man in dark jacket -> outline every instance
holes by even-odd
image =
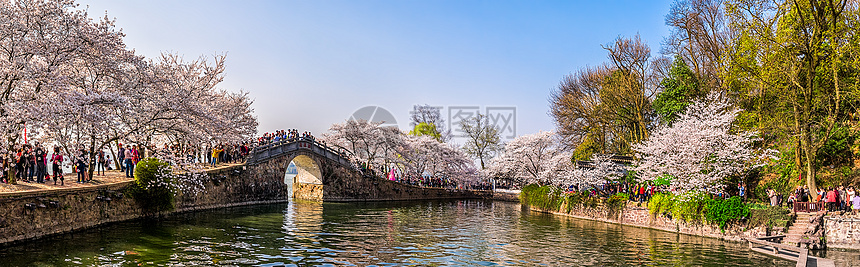
[[[39,143],[36,143],[36,148],[34,152],[35,160],[35,168],[37,180],[38,183],[44,183],[44,179],[46,174],[46,156],[47,156],[46,152]]]

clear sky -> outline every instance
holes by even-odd
[[[497,107],[517,107],[517,135],[555,129],[549,113],[548,96],[563,76],[585,66],[600,64],[606,60],[606,52],[600,47],[619,37],[628,37],[639,33],[651,46],[653,56],[659,54],[661,41],[670,32],[663,22],[672,1],[447,1],[431,0],[273,1],[77,0],[94,17],[101,17],[106,12],[126,34],[125,43],[139,54],[153,58],[164,52],[176,52],[188,59],[227,53],[227,69],[222,89],[249,91],[260,123],[259,132],[291,128],[321,133],[333,123],[343,121],[362,106],[377,105],[389,110],[396,118],[401,129],[409,128],[409,112],[416,103],[443,107],[462,106]]]

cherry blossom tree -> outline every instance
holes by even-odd
[[[551,182],[546,179],[542,178],[541,173],[545,173],[549,167],[555,165],[554,162],[558,162],[563,152],[559,142],[559,138],[553,131],[542,131],[535,134],[520,136],[509,142],[505,145],[502,154],[491,160],[490,167],[486,173],[490,176],[505,179],[512,179],[516,184],[539,183],[548,184]]]
[[[0,52],[0,87],[5,88],[5,94],[0,94],[0,131],[5,132],[8,138],[3,141],[2,149],[7,150],[18,141],[20,130],[24,125],[41,133],[40,140],[61,144],[68,151],[83,148],[91,152],[90,167],[95,162],[95,153],[120,140],[132,141],[143,145],[153,145],[153,139],[190,142],[227,142],[244,140],[256,132],[257,122],[251,107],[252,102],[245,92],[234,93],[216,87],[223,79],[224,55],[217,56],[211,62],[203,58],[186,62],[178,55],[166,54],[154,61],[134,54],[123,42],[124,35],[107,16],[97,21],[88,18],[86,12],[77,10],[73,1],[59,0],[24,0],[0,3]],[[90,177],[95,168],[90,168]]]
[[[404,142],[398,148],[398,162],[408,176],[417,177],[428,175],[447,178],[460,184],[465,184],[478,182],[479,176],[474,163],[464,152],[449,144],[441,142],[433,137],[427,136],[411,136],[403,135],[402,137]]]
[[[697,101],[690,105],[673,125],[660,127],[644,142],[633,147],[640,161],[634,169],[643,180],[654,180],[665,175],[673,177],[670,187],[680,193],[695,191],[717,192],[721,190],[721,181],[730,176],[739,174],[751,168],[760,166],[771,152],[753,149],[753,142],[757,141],[756,133],[746,131],[732,132],[731,125],[740,110],[732,107],[726,99],[722,98],[717,93],[712,93],[707,98]]]
[[[4,133],[6,138],[0,139],[0,153],[11,152],[15,143],[21,138],[22,129],[28,124],[28,107],[44,96],[42,93],[66,88],[66,79],[61,72],[87,44],[85,36],[95,30],[85,11],[71,9],[77,6],[72,0],[20,0],[18,1],[0,1],[0,66],[0,133]]]
[[[429,136],[417,136],[407,135],[393,127],[381,127],[379,123],[368,122],[363,120],[350,120],[345,122],[333,124],[327,133],[323,134],[321,140],[328,144],[338,146],[348,151],[358,162],[379,168],[394,166],[398,168],[406,175],[412,177],[420,177],[427,175],[449,179],[458,183],[463,184],[479,181],[479,176],[474,164],[465,153],[449,144],[441,142]]]
[[[548,162],[548,166],[541,172],[540,177],[549,184],[557,185],[562,187],[572,185],[576,185],[580,187],[589,186],[594,186],[623,177],[625,169],[622,165],[617,164],[611,161],[611,155],[601,155],[597,154],[593,155],[591,161],[576,166],[571,160],[573,154],[569,152],[564,152],[558,154]]]
[[[330,126],[329,132],[323,134],[321,140],[328,144],[331,144],[345,149],[359,162],[364,164],[369,168],[387,166],[396,155],[392,154],[397,150],[395,148],[402,145],[401,143],[403,134],[395,127],[380,127],[381,122],[369,122],[365,120],[349,120],[342,123],[336,123]]]

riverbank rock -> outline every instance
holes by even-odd
[[[824,249],[826,248],[825,236],[824,217],[827,213],[822,212],[810,217],[808,226],[806,230],[797,245],[805,245],[807,248],[815,250]]]

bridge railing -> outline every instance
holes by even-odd
[[[250,164],[255,164],[259,162],[285,153],[289,150],[304,149],[308,149],[343,164],[348,164],[348,160],[344,158],[345,153],[332,148],[311,138],[300,137],[296,138],[291,138],[268,143],[253,148],[246,158],[246,162]]]

